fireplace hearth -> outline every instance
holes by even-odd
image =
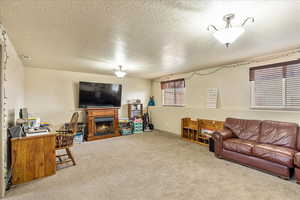
[[[88,132],[86,136],[87,141],[91,141],[92,140],[108,138],[118,136],[120,136],[118,124],[118,109],[116,108],[104,108],[100,109],[87,109],[87,116]]]

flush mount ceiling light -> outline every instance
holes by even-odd
[[[117,77],[119,78],[123,78],[127,73],[123,70],[122,71],[122,67],[121,64],[117,70],[114,71],[116,72],[114,72]]]
[[[249,20],[253,23],[254,22],[254,18],[253,17],[249,17],[245,19],[243,23],[239,26],[233,27],[231,23],[231,20],[236,16],[233,14],[228,14],[224,16],[223,19],[226,23],[226,24],[225,28],[219,30],[213,25],[209,25],[207,28],[208,31],[210,31],[213,29],[214,32],[213,35],[220,43],[225,44],[226,47],[228,48],[230,44],[231,44],[241,35],[245,32],[245,31],[244,27]]]
[[[24,61],[28,62],[32,60],[32,57],[27,55],[22,55],[24,54],[20,55],[21,59]]]

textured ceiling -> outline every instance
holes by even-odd
[[[6,28],[19,54],[31,56],[32,60],[25,63],[26,66],[95,73],[110,73],[120,64],[124,66],[130,75],[147,78],[152,78],[168,74],[191,71],[197,69],[240,61],[247,58],[256,56],[300,47],[300,1],[294,0],[202,0],[183,0],[179,1],[173,0],[0,0],[0,19]],[[255,23],[247,26],[246,31],[230,48],[226,48],[213,38],[212,34],[206,30],[208,24],[213,24],[219,27],[224,27],[222,16],[229,13],[235,13],[236,17],[233,21],[234,26],[240,24],[246,17],[251,16],[255,18]]]

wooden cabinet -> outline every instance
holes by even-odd
[[[20,138],[15,138],[11,139],[12,168],[12,183],[17,184],[25,182],[50,175],[55,174],[56,170],[56,165],[55,142],[55,134],[44,134],[46,135],[32,136]]]
[[[190,141],[195,142],[202,145],[207,146],[209,145],[209,139],[214,131],[220,130],[223,129],[224,122],[220,121],[211,120],[203,119],[191,120],[191,118],[183,118],[181,124],[182,122],[182,127],[181,134],[182,138],[186,139]]]

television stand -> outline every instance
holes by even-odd
[[[87,121],[88,129],[86,137],[86,140],[89,141],[100,139],[110,138],[113,137],[120,136],[119,128],[118,115],[118,108],[88,108],[86,109],[87,115]]]

